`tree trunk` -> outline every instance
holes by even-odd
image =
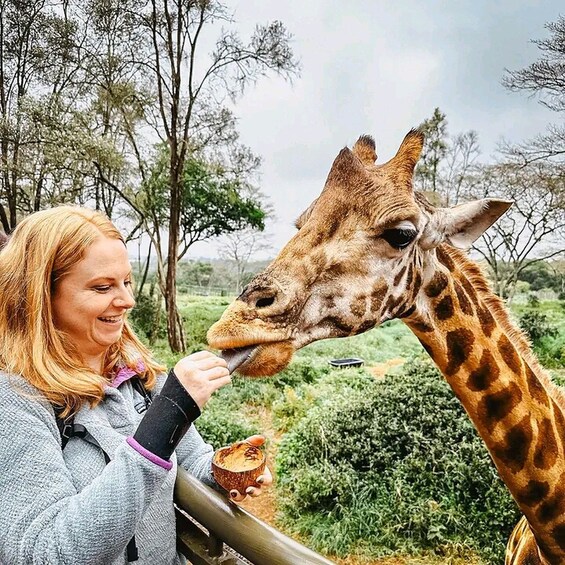
[[[178,246],[180,222],[180,182],[181,170],[179,169],[178,156],[176,152],[176,147],[171,147],[171,171],[170,180],[171,194],[170,219],[168,249],[168,258],[166,278],[166,284],[165,301],[167,313],[167,328],[169,345],[173,353],[184,352],[185,346],[180,315],[177,308],[176,291],[176,277],[178,258]]]

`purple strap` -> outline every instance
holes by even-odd
[[[126,441],[129,445],[148,460],[169,471],[173,466],[173,462],[161,458],[148,450],[140,444],[131,436],[126,439]]]
[[[127,366],[124,366],[119,369],[115,375],[114,379],[112,381],[111,386],[117,388],[121,384],[129,379],[145,370],[145,366],[141,359],[137,363],[135,370]]]

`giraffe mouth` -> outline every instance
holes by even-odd
[[[227,349],[221,351],[220,355],[228,364],[228,369],[230,374],[242,366],[252,358],[259,346],[258,344],[244,347]]]

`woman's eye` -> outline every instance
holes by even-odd
[[[96,291],[103,292],[107,292],[110,288],[110,286],[96,286],[98,287],[94,287]]]
[[[388,229],[383,232],[381,237],[384,239],[393,247],[400,250],[406,248],[415,238],[418,233],[413,230],[401,229]]]

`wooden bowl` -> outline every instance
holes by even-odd
[[[264,452],[257,447],[247,442],[241,441],[215,451],[212,461],[212,469],[215,480],[227,491],[236,490],[241,494],[245,494],[245,490],[250,486],[258,486],[256,479],[264,472],[266,464],[266,457]]]

